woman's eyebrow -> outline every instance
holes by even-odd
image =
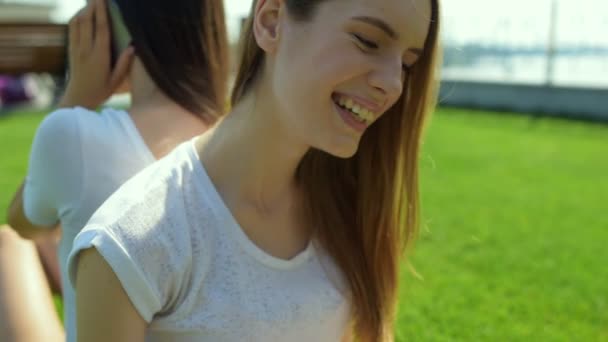
[[[373,26],[385,32],[388,36],[394,40],[398,40],[399,36],[393,28],[389,24],[382,20],[378,18],[367,16],[357,16],[350,19],[365,23]],[[423,49],[419,48],[409,48],[408,51],[414,54],[419,57],[423,54]]]
[[[399,35],[395,31],[389,24],[382,20],[378,18],[367,16],[357,16],[352,18],[352,20],[363,22],[368,24],[374,26],[383,31],[391,38],[395,40],[399,40]]]

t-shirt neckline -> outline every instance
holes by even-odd
[[[303,251],[292,258],[287,260],[271,255],[259,247],[248,237],[227,206],[207,173],[195,147],[195,142],[198,137],[195,137],[188,142],[188,151],[192,160],[194,161],[194,172],[198,173],[198,177],[203,183],[203,187],[209,191],[206,195],[210,196],[213,209],[220,217],[222,222],[226,225],[229,235],[237,240],[241,247],[250,255],[265,265],[273,268],[286,270],[294,268],[302,264],[308,260],[313,253],[314,245],[312,239]]]

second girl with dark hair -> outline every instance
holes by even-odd
[[[9,210],[8,221],[11,226],[0,230],[0,314],[3,324],[0,330],[0,339],[10,341],[50,341],[63,339],[46,281],[38,275],[41,267],[34,247],[17,236],[11,229],[28,239],[48,239],[61,232],[58,256],[63,282],[64,318],[68,342],[76,340],[75,292],[67,280],[66,263],[74,238],[85,225],[93,213],[121,184],[141,170],[172,151],[175,146],[207,130],[224,112],[228,60],[226,35],[222,0],[115,0],[132,39],[132,45],[119,59],[115,69],[111,71],[110,50],[111,39],[105,0],[92,0],[70,23],[70,80],[60,105],[68,108],[57,110],[44,119],[37,131],[33,142],[27,176],[21,189],[16,193]],[[123,79],[129,82],[133,105],[128,110],[104,109],[98,114],[94,110],[116,90]]]

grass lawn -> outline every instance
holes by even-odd
[[[536,120],[525,117],[456,110],[441,110],[434,118],[427,137],[422,164],[422,195],[426,227],[422,229],[412,260],[414,266],[423,279],[416,278],[404,270],[403,299],[400,304],[398,331],[402,340],[415,341],[608,341],[608,126],[547,119]]]
[[[415,276],[404,267],[402,296],[397,327],[399,341],[608,341],[608,125],[602,125],[461,110],[441,109],[435,116],[428,132],[422,160],[422,194],[425,225],[422,230],[411,260],[419,276]],[[31,139],[43,115],[31,113],[0,118],[0,213],[4,213],[12,194],[25,172]]]

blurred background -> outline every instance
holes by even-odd
[[[440,103],[426,134],[421,163],[423,223],[415,249],[409,255],[409,264],[404,267],[397,331],[398,341],[608,341],[608,3],[600,0],[443,0],[443,27],[444,57]],[[85,2],[77,0],[0,0],[0,209],[4,209],[27,168],[27,157],[33,134],[63,85],[65,23]],[[242,19],[248,14],[251,0],[225,0],[231,41],[236,44]],[[110,105],[128,105],[128,97],[112,98]]]

